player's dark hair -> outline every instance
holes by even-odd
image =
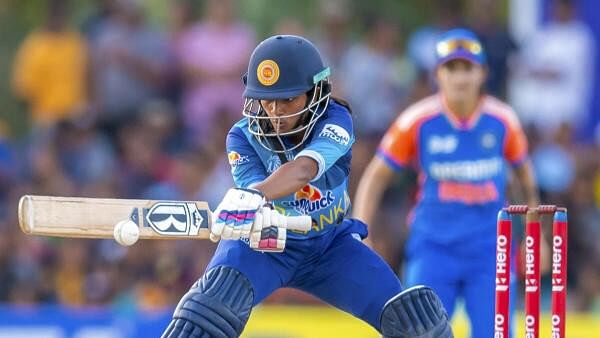
[[[336,101],[339,104],[345,107],[349,112],[352,116],[352,109],[350,104],[347,100],[334,96],[331,98]]]

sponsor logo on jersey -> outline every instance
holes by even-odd
[[[278,81],[280,71],[278,65],[275,61],[271,60],[264,60],[257,66],[257,77],[260,83],[265,86],[270,86],[274,84]]]
[[[322,192],[317,188],[309,184],[294,194],[294,200],[281,202],[284,207],[291,207],[302,214],[309,214],[326,208],[333,204],[336,199],[331,191]]]
[[[324,137],[329,138],[342,145],[347,146],[350,141],[350,135],[345,129],[340,126],[333,124],[326,124],[319,134],[319,137]]]
[[[482,147],[488,149],[493,148],[496,144],[496,138],[494,134],[490,133],[484,133],[481,139],[481,143]]]
[[[429,173],[431,177],[437,180],[474,181],[478,181],[492,178],[501,173],[504,163],[502,159],[498,157],[492,157],[494,158],[469,161],[434,162],[429,167]]]
[[[144,209],[144,220],[145,226],[149,226],[156,232],[163,235],[178,236],[197,236],[200,228],[208,228],[208,216],[206,210],[199,210],[194,202],[158,202],[148,209]]]
[[[458,139],[454,135],[440,136],[434,135],[429,138],[427,145],[428,152],[432,154],[441,153],[449,154],[455,151],[457,147],[458,143]]]
[[[243,164],[249,162],[249,160],[247,156],[242,155],[237,152],[233,151],[232,151],[228,153],[228,160],[230,165],[234,168],[241,164]]]

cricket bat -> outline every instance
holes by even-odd
[[[92,238],[113,238],[114,227],[118,222],[129,219],[139,226],[140,239],[208,239],[212,222],[212,214],[207,203],[203,201],[166,201],[131,199],[114,199],[23,195],[19,201],[18,210],[19,225],[25,234],[61,237]],[[285,216],[288,230],[306,231],[310,230],[312,223],[310,216]]]

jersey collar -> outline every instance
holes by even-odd
[[[462,130],[468,130],[473,128],[477,123],[481,115],[482,111],[482,107],[484,100],[483,94],[479,99],[477,104],[474,110],[467,118],[463,118],[459,117],[456,113],[451,110],[447,102],[447,100],[444,94],[440,93],[439,95],[444,114],[447,118],[450,123],[455,129]]]

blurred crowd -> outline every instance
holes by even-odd
[[[143,241],[128,249],[111,240],[71,240],[23,236],[16,225],[16,203],[22,194],[188,200],[206,200],[213,209],[232,183],[224,150],[225,136],[231,125],[242,117],[242,78],[250,53],[263,36],[241,18],[236,0],[170,0],[167,23],[158,26],[149,21],[142,0],[96,0],[93,13],[79,25],[72,25],[69,1],[47,0],[44,22],[30,31],[14,55],[11,88],[29,122],[27,134],[15,138],[6,124],[0,126],[0,262],[0,301],[21,304],[45,302],[73,305],[110,305],[135,308],[171,307],[201,274],[216,247],[208,241]],[[270,33],[305,35],[316,43],[332,70],[334,94],[349,100],[353,107],[357,140],[353,155],[352,192],[384,131],[402,108],[436,90],[431,74],[434,64],[433,46],[438,33],[454,26],[468,26],[477,32],[487,49],[489,65],[488,92],[509,101],[518,112],[529,137],[533,162],[544,202],[569,207],[569,246],[570,308],[586,311],[598,306],[600,295],[600,170],[600,142],[575,136],[586,123],[592,94],[595,41],[588,28],[577,18],[577,9],[568,1],[553,1],[551,19],[534,33],[518,41],[511,36],[502,15],[495,0],[438,1],[428,24],[411,30],[386,13],[362,13],[358,22],[351,1],[328,0],[316,2],[314,26],[290,15],[279,19]],[[405,216],[414,200],[416,181],[409,176],[395,183],[395,190],[388,192],[374,237],[380,251],[396,271],[401,271],[402,246],[406,233]],[[270,301],[312,301],[304,296],[281,291]]]

